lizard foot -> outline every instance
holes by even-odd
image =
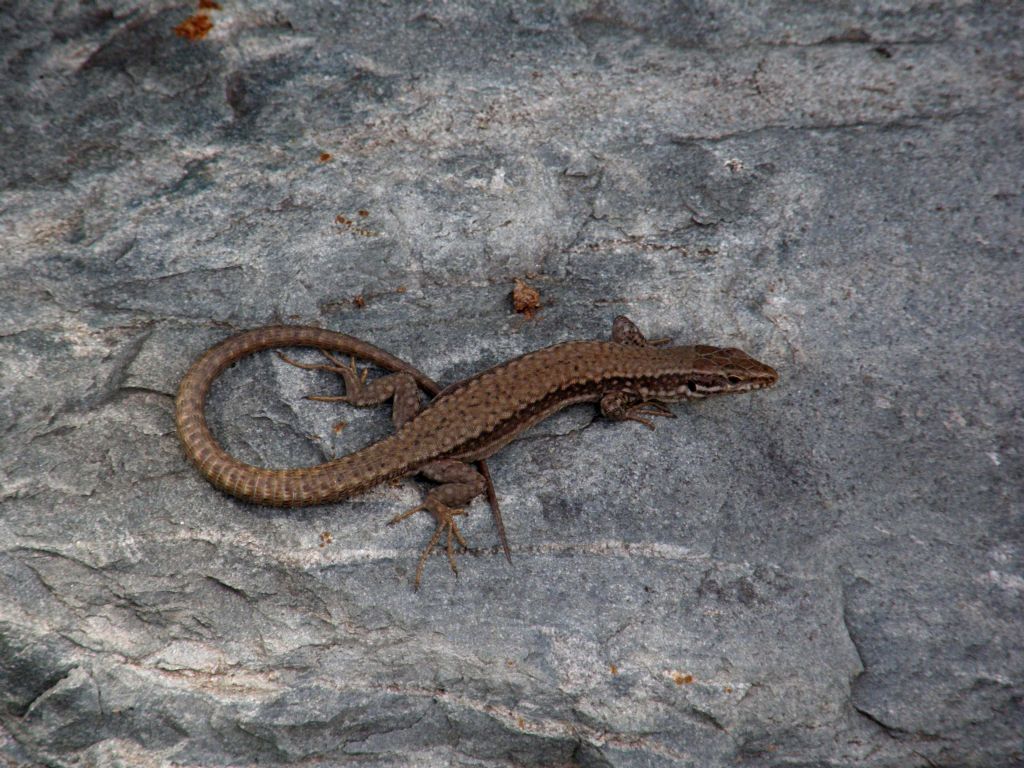
[[[352,395],[367,383],[368,369],[358,370],[355,356],[351,356],[348,365],[327,350],[320,349],[321,354],[330,362],[326,364],[314,364],[302,363],[291,358],[279,351],[277,353],[278,357],[287,363],[305,370],[321,370],[341,376],[345,382],[347,394],[339,396],[315,395],[307,395],[305,399],[321,402],[351,402]]]
[[[648,401],[639,404],[629,409],[623,419],[626,420],[632,420],[643,424],[653,431],[656,425],[649,419],[643,417],[648,416],[671,418],[676,418],[676,414],[671,411],[662,403],[658,401]]]
[[[637,401],[634,395],[620,391],[612,391],[604,395],[600,402],[600,410],[606,417],[620,421],[631,420],[642,424],[652,430],[656,428],[650,417],[676,418],[675,414],[661,401],[653,400]]]
[[[459,530],[455,517],[466,515],[466,511],[462,509],[454,509],[435,500],[428,499],[422,504],[400,514],[389,521],[388,525],[393,525],[410,517],[418,511],[429,511],[434,517],[437,524],[434,532],[429,542],[422,552],[419,559],[414,580],[414,589],[418,591],[426,561],[439,542],[443,534],[447,533],[446,546],[446,553],[452,571],[457,577],[458,573],[453,546],[453,540],[458,542],[464,551],[469,547]]]

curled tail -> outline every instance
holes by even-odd
[[[301,506],[330,503],[370,488],[385,481],[405,474],[410,470],[387,459],[393,455],[389,437],[357,452],[323,464],[299,469],[274,469],[258,467],[239,461],[222,448],[213,435],[205,418],[205,401],[212,383],[227,367],[248,354],[279,347],[308,346],[357,356],[389,370],[408,372],[427,391],[437,392],[438,385],[413,367],[370,344],[344,334],[308,326],[271,326],[238,333],[208,350],[193,363],[180,384],[176,402],[176,427],[186,455],[208,481],[220,490],[252,503],[276,506]]]

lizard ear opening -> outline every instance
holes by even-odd
[[[647,339],[633,322],[624,316],[620,315],[614,319],[613,324],[611,338],[613,342],[634,346],[644,347],[648,345]]]

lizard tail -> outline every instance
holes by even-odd
[[[407,473],[407,469],[387,460],[392,449],[387,438],[359,451],[320,465],[298,469],[273,469],[254,466],[238,460],[222,448],[210,430],[205,417],[205,401],[212,383],[227,367],[248,354],[277,347],[308,346],[357,356],[389,370],[408,372],[426,389],[437,391],[438,385],[413,367],[366,342],[344,334],[309,326],[272,326],[239,333],[211,348],[195,361],[181,382],[176,401],[176,427],[186,455],[204,477],[217,488],[241,499],[259,504],[289,507],[331,503]]]

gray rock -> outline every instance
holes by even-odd
[[[690,3],[223,5],[204,40],[176,37],[187,7],[18,3],[0,15],[3,111],[0,167],[0,763],[12,765],[223,765],[1008,766],[1024,763],[1024,563],[1022,473],[1022,17],[1015,3]],[[781,370],[776,389],[683,407],[654,433],[574,408],[543,424],[491,460],[514,557],[506,564],[485,504],[475,503],[463,530],[474,548],[454,579],[443,556],[431,558],[419,593],[410,581],[432,523],[423,516],[393,528],[384,522],[420,499],[422,484],[410,480],[332,506],[286,511],[244,505],[213,490],[183,458],[173,427],[173,393],[193,357],[234,330],[275,322],[315,323],[369,339],[447,383],[528,350],[571,338],[604,337],[620,312],[654,336],[740,346]],[[342,385],[264,354],[242,361],[215,385],[208,411],[217,435],[235,455],[264,465],[299,466],[344,453],[389,433],[389,413],[310,403],[301,396]],[[539,288],[544,308],[532,321],[513,313],[507,296],[517,276]]]

